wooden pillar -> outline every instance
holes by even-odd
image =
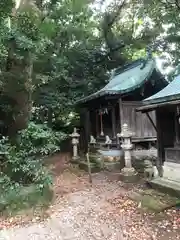
[[[120,132],[122,129],[122,127],[124,123],[123,113],[123,109],[122,100],[120,97],[119,102],[119,111],[120,125]]]
[[[116,138],[116,121],[115,110],[115,106],[112,106],[111,112],[112,124],[112,134],[113,138]]]
[[[176,110],[174,117],[175,125],[175,146],[179,146],[180,144],[179,127],[179,118],[178,120],[179,116],[178,118],[179,114],[179,107],[177,107]]]
[[[85,120],[84,118],[85,124],[85,130],[84,128],[85,132],[85,152],[86,154],[88,150],[88,146],[90,138],[90,113],[88,109],[86,109],[85,112]]]
[[[174,117],[175,125],[175,146],[178,146],[179,144],[178,130],[178,124],[176,115],[176,113]]]
[[[84,118],[84,113],[83,109],[80,109],[80,149],[83,150],[84,150],[84,146],[85,147],[84,145],[85,141],[85,125],[83,120]]]
[[[97,109],[95,113],[96,114],[95,118],[96,116],[96,137],[100,136],[99,135],[99,115]]]
[[[162,132],[161,119],[161,112],[158,108],[156,111],[156,120],[157,136],[157,145],[158,155],[157,162],[157,166],[160,171],[160,175],[162,174],[161,170],[162,170],[161,168],[163,164],[164,154],[163,138]]]

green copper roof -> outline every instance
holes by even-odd
[[[77,102],[84,102],[106,95],[118,94],[122,94],[130,92],[142,86],[152,73],[156,66],[155,60],[151,59],[145,64],[144,65],[144,60],[140,59],[120,69],[120,72],[113,76],[112,77],[107,85],[99,91],[89,96],[84,98]]]
[[[176,78],[163,89],[157,93],[150,97],[144,100],[145,105],[146,104],[161,103],[163,102],[177,100],[177,99],[180,100],[180,76],[179,74]]]

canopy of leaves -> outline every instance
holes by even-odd
[[[81,0],[77,1],[69,0],[53,0],[47,1],[39,0],[33,1],[21,0],[3,0],[0,4],[0,30],[0,59],[1,77],[0,81],[2,92],[4,91],[12,97],[19,89],[25,89],[30,95],[31,100],[36,107],[40,107],[46,110],[50,109],[58,115],[62,115],[63,117],[73,110],[73,105],[76,100],[93,92],[104,86],[109,76],[111,70],[122,65],[127,62],[140,57],[145,56],[147,45],[153,45],[158,39],[162,43],[157,45],[154,49],[156,53],[165,51],[170,57],[172,64],[177,65],[179,60],[179,6],[176,0],[132,0],[112,1],[109,5],[104,1],[95,1]],[[12,47],[12,38],[15,44],[13,47],[13,64],[14,68],[9,69],[8,63],[9,51]],[[105,2],[107,8],[103,7]]]

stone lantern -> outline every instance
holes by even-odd
[[[122,147],[124,153],[125,167],[121,170],[121,174],[122,180],[129,182],[136,180],[137,176],[137,172],[136,171],[132,166],[132,153],[133,145],[131,139],[132,141],[132,136],[134,136],[134,133],[130,131],[127,124],[123,124],[122,128],[122,132],[119,134],[117,134],[117,137],[122,139],[122,143],[121,147]]]
[[[80,133],[79,135],[76,128],[74,128],[74,130],[72,134],[70,136],[72,139],[73,153],[73,157],[72,158],[73,160],[77,160],[79,157],[78,152],[78,148]]]

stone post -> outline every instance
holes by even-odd
[[[77,129],[75,127],[74,130],[72,134],[70,136],[72,139],[73,153],[73,157],[72,158],[73,160],[77,160],[79,158],[78,151],[79,137],[81,136],[77,133]]]
[[[119,134],[117,134],[118,137],[122,139],[122,144],[121,146],[123,150],[124,154],[125,166],[121,171],[120,175],[122,180],[126,182],[132,182],[136,180],[137,178],[137,174],[136,170],[132,167],[132,153],[133,145],[131,141],[131,137],[135,134],[130,131],[129,132],[128,126],[127,124],[123,124],[122,128],[122,132]]]
[[[104,136],[103,125],[103,115],[101,111],[100,114],[100,124],[101,130],[100,135],[103,136]]]
[[[94,137],[95,136],[90,135],[90,144],[92,144],[95,148],[96,140]]]
[[[108,147],[109,150],[112,143],[112,141],[108,135],[106,135],[105,140],[105,145],[109,146]]]

